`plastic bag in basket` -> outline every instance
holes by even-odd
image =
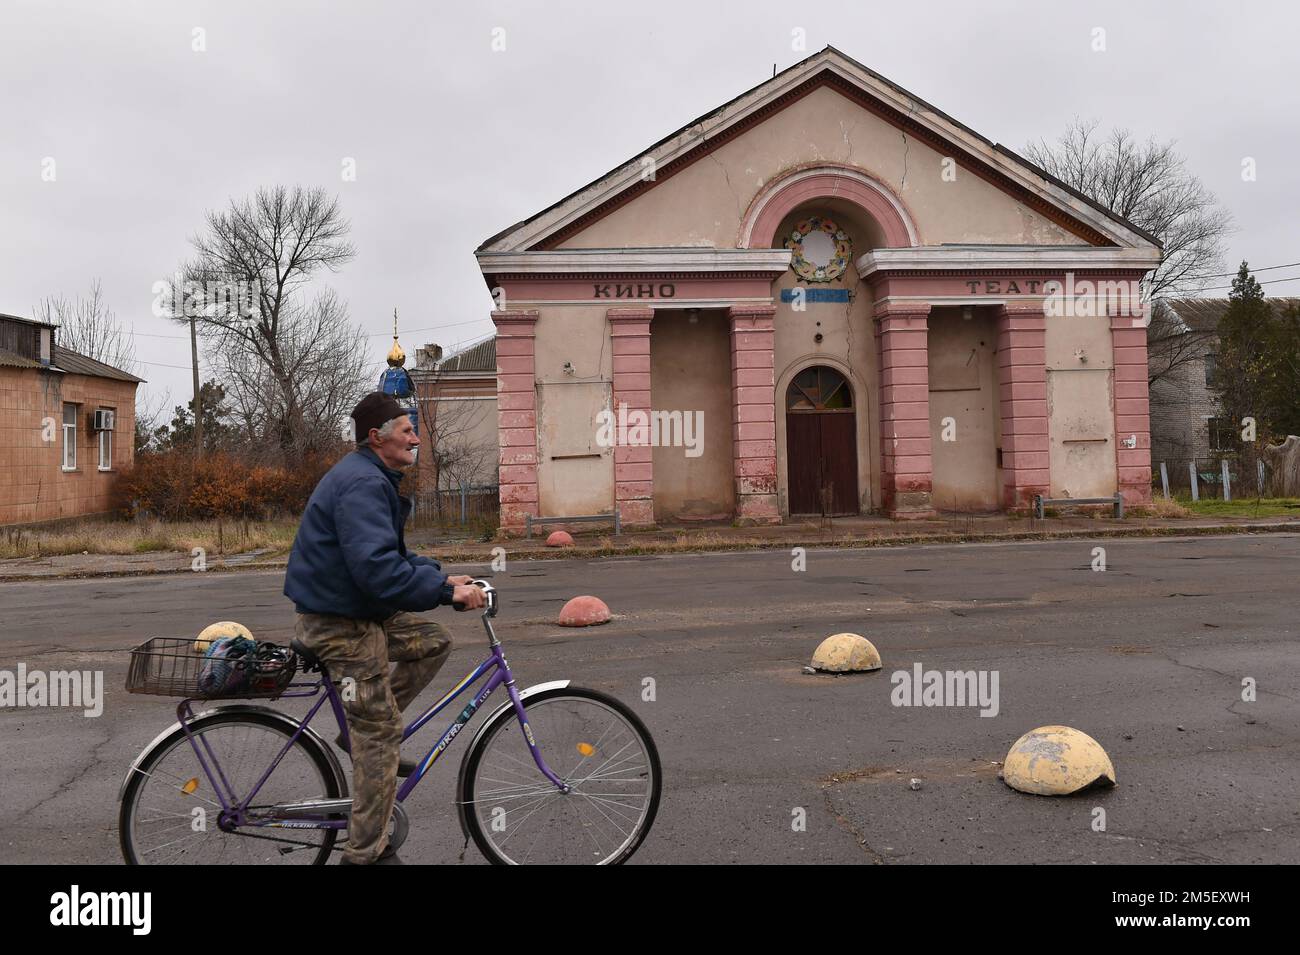
[[[242,637],[226,637],[213,641],[206,651],[198,680],[199,691],[206,696],[233,692],[241,688],[247,680],[248,668],[251,664],[256,647],[255,641]]]

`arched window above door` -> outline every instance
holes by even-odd
[[[850,411],[854,408],[851,389],[843,375],[831,368],[824,366],[812,366],[798,373],[789,385],[786,398],[786,407],[789,412]]]

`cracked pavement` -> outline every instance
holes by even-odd
[[[992,863],[1300,862],[1300,679],[1296,593],[1300,570],[1300,534],[1261,536],[925,545],[870,550],[808,550],[806,573],[795,573],[783,551],[514,562],[494,577],[504,599],[498,629],[521,686],[562,677],[614,693],[641,713],[660,747],[666,783],[658,820],[633,862]],[[130,760],[174,718],[174,700],[125,694],[126,648],[154,635],[189,636],[216,619],[238,619],[260,637],[287,641],[294,619],[277,570],[234,573],[5,583],[0,598],[0,668],[104,669],[104,715],[88,720],[77,708],[0,709],[5,772],[0,776],[0,861],[117,863],[116,793]],[[1097,738],[1115,764],[1119,786],[1055,799],[1015,793],[998,779],[998,764],[1021,733],[1053,722],[1071,725]],[[999,715],[981,718],[976,707],[893,707],[890,674],[917,662],[927,669],[1000,671]],[[408,799],[413,831],[401,854],[410,863],[456,863],[464,845],[451,804],[455,766],[443,766]],[[839,677],[802,673],[820,639],[847,629],[871,638],[885,659],[883,671]],[[424,703],[481,659],[485,641],[476,618],[435,611],[453,630],[457,646]],[[568,631],[549,624],[566,598],[591,592],[607,600],[616,617],[604,627]],[[1108,570],[1092,572],[1093,546],[1105,546]],[[1257,700],[1242,701],[1242,678],[1257,680]],[[798,807],[806,811],[806,831],[791,828]],[[641,699],[646,677],[654,679],[655,701]],[[1093,831],[1097,807],[1105,811],[1106,831]],[[485,574],[486,566],[460,565],[455,571]],[[432,746],[435,731],[426,729],[415,739]]]

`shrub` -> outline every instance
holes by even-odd
[[[197,460],[185,450],[138,454],[133,466],[122,473],[114,487],[115,508],[128,517],[146,515],[170,521],[219,518],[263,519],[278,516],[300,514],[317,482],[338,458],[314,455],[291,467],[246,463],[230,453],[209,454]]]

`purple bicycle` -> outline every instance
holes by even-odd
[[[510,698],[485,719],[475,733],[460,767],[456,804],[463,832],[492,863],[620,864],[636,851],[654,822],[661,791],[661,769],[656,747],[645,725],[631,709],[613,697],[560,680],[518,690],[491,621],[498,611],[497,591],[485,580],[472,582],[485,591],[484,623],[491,655],[404,730],[405,741],[468,689],[486,678],[408,779],[400,781],[388,840],[399,847],[410,830],[405,800],[495,689],[504,685]],[[177,707],[178,722],[155,738],[133,762],[120,789],[119,837],[127,864],[325,864],[347,822],[351,806],[346,775],[331,749],[309,724],[327,702],[345,739],[346,719],[339,687],[321,661],[294,641],[295,655],[282,683],[256,693],[256,680],[239,696],[318,697],[302,721],[269,706],[239,703],[194,713],[191,704],[203,695],[192,691]],[[156,638],[137,651],[143,676],[132,690],[182,696],[179,686],[193,687],[193,678],[172,683],[158,677],[165,654]],[[316,682],[290,682],[299,662],[305,671],[321,673]]]

